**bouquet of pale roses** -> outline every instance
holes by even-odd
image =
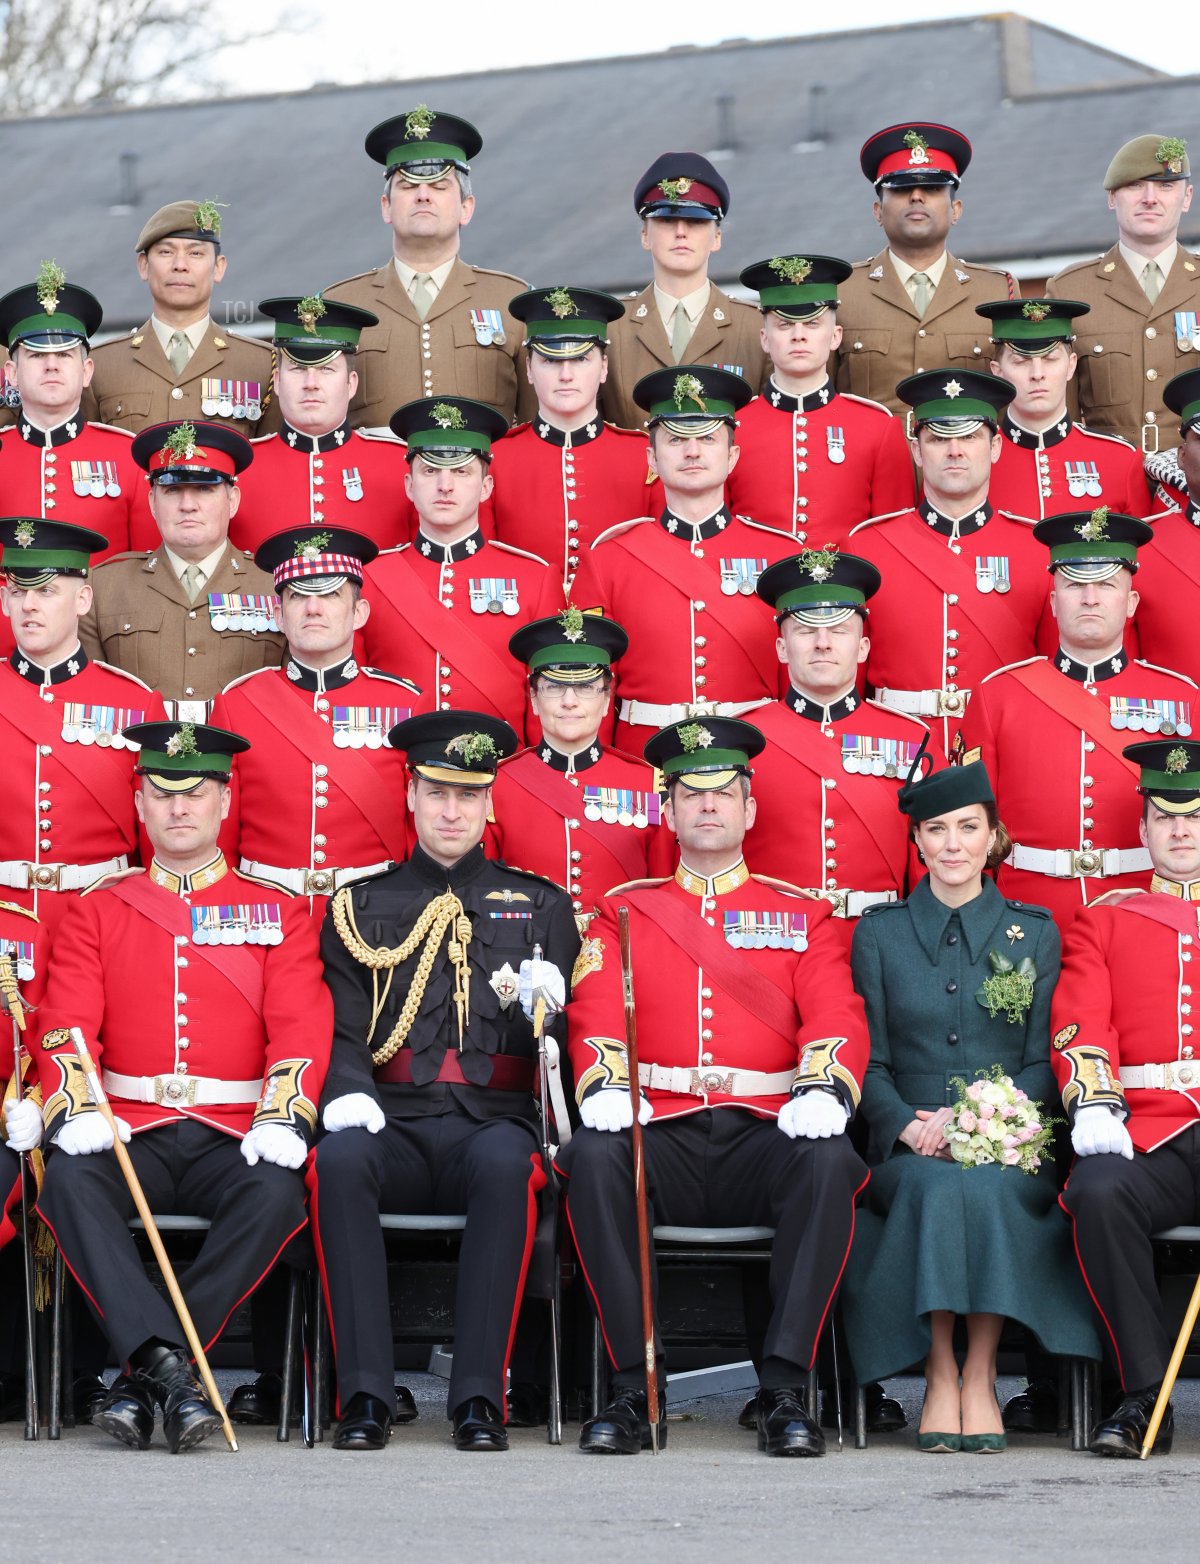
[[[1044,1116],[1039,1104],[1033,1101],[996,1064],[989,1073],[968,1084],[958,1076],[951,1081],[959,1095],[952,1108],[953,1117],[943,1128],[952,1159],[966,1168],[994,1163],[1032,1174],[1038,1170],[1057,1121]]]

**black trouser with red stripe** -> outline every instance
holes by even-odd
[[[1151,1234],[1176,1225],[1193,1224],[1200,1213],[1200,1125],[1189,1128],[1152,1152],[1137,1152],[1132,1161],[1111,1153],[1077,1159],[1059,1201],[1074,1223],[1076,1251],[1086,1284],[1101,1315],[1113,1349],[1123,1389],[1134,1392],[1160,1383],[1165,1372],[1173,1343],[1167,1334],[1150,1241]]]
[[[360,1391],[390,1404],[393,1398],[393,1351],[384,1236],[379,1224],[379,1213],[466,1215],[456,1289],[453,1365],[448,1390],[448,1410],[481,1395],[503,1412],[507,1364],[536,1224],[538,1193],[546,1181],[534,1127],[511,1119],[477,1120],[457,1108],[447,1113],[414,1119],[391,1116],[378,1135],[353,1128],[326,1135],[319,1143],[310,1182],[310,1209],[333,1335],[340,1410]]]
[[[869,1175],[845,1135],[816,1140],[787,1138],[773,1121],[737,1108],[720,1108],[648,1125],[643,1133],[650,1225],[775,1227],[769,1271],[772,1311],[763,1346],[764,1380],[782,1373],[780,1388],[813,1365],[822,1329],[841,1278],[853,1234],[855,1197]],[[644,1385],[642,1322],[630,1134],[580,1129],[555,1162],[568,1179],[565,1208],[620,1388]]]
[[[305,1226],[303,1173],[262,1162],[250,1168],[240,1153],[240,1138],[187,1118],[133,1135],[127,1150],[153,1213],[202,1217],[212,1222],[197,1256],[180,1283],[200,1341],[206,1350],[216,1340],[232,1312],[265,1276],[290,1238]],[[138,1347],[152,1339],[183,1347],[184,1333],[170,1303],[150,1282],[128,1223],[135,1206],[113,1151],[73,1156],[51,1149],[38,1208],[62,1249],[64,1260],[96,1310],[119,1362],[124,1364]]]

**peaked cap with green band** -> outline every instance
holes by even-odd
[[[755,588],[757,595],[775,610],[777,624],[789,616],[809,625],[841,623],[852,611],[867,615],[866,602],[881,586],[881,574],[871,562],[828,546],[820,549],[810,548],[769,566],[760,574]]]
[[[390,416],[389,427],[396,436],[406,442],[408,460],[419,454],[434,466],[462,467],[474,457],[490,460],[492,444],[507,433],[509,421],[492,406],[463,397],[420,398],[406,404]]]
[[[611,294],[574,286],[558,286],[553,288],[532,289],[517,296],[509,304],[509,313],[526,324],[526,348],[535,348],[547,357],[562,358],[582,356],[594,345],[608,346],[608,323],[622,317],[625,313],[623,304]]]
[[[136,723],[123,729],[123,737],[140,747],[136,768],[138,774],[148,776],[155,785],[166,791],[178,792],[191,791],[211,776],[227,782],[232,772],[232,757],[251,748],[250,741],[238,734],[207,724],[170,721]]]
[[[852,265],[838,258],[820,255],[781,254],[745,268],[740,274],[740,283],[758,294],[762,312],[773,311],[786,319],[801,321],[816,318],[824,310],[838,305],[837,287],[852,274]]]
[[[1175,737],[1132,744],[1122,750],[1123,756],[1138,766],[1140,771],[1138,791],[1149,798],[1165,814],[1191,814],[1200,810],[1200,742]]]
[[[736,412],[753,398],[754,390],[741,375],[711,365],[681,364],[652,372],[640,378],[632,390],[636,404],[649,413],[648,426],[661,422],[680,432],[704,433],[719,422],[736,425]]]
[[[370,131],[365,139],[365,148],[369,157],[384,166],[388,176],[396,169],[404,169],[407,177],[420,183],[439,179],[452,166],[467,174],[472,160],[482,150],[483,140],[476,128],[464,119],[419,104],[404,113],[381,122]]]
[[[0,339],[10,350],[20,344],[34,351],[59,351],[80,343],[87,344],[99,329],[103,318],[102,306],[92,293],[66,282],[65,273],[53,262],[43,262],[36,281],[11,290],[0,299]]]
[[[538,673],[562,683],[586,682],[610,667],[626,652],[629,638],[623,627],[597,610],[584,610],[569,604],[563,611],[556,615],[535,620],[523,626],[511,636],[508,645],[510,653],[527,667],[531,675]]]
[[[694,791],[715,790],[725,786],[737,775],[751,776],[750,760],[765,748],[766,740],[756,727],[739,719],[699,715],[672,724],[656,732],[643,748],[643,756],[661,771],[667,782],[678,781]]]
[[[411,717],[395,725],[388,734],[390,746],[406,753],[407,765],[412,772],[430,781],[465,787],[490,786],[500,761],[515,753],[519,743],[516,733],[508,723],[491,715],[465,710],[441,710]]]
[[[1033,527],[1033,537],[1049,549],[1049,571],[1054,572],[1061,570],[1069,580],[1103,580],[1123,566],[1133,572],[1137,571],[1137,550],[1153,538],[1153,527],[1138,519],[1100,507],[1093,511],[1064,513],[1040,521]]]
[[[62,522],[24,516],[0,517],[0,567],[14,584],[27,587],[43,585],[55,575],[87,576],[92,557],[108,547],[108,539],[96,531]]]
[[[1060,343],[1070,344],[1074,339],[1074,319],[1089,312],[1089,306],[1084,302],[1055,298],[1018,299],[994,301],[976,306],[976,313],[992,322],[990,339],[995,345],[1006,344],[1018,352],[1030,356],[1039,356],[1051,350]]]
[[[318,293],[301,297],[283,296],[262,300],[258,306],[261,313],[274,320],[273,340],[287,356],[301,363],[323,363],[337,352],[355,352],[363,330],[379,324],[379,317],[371,312],[332,299],[327,300]]]
[[[997,428],[1002,412],[1016,394],[1016,388],[1002,377],[968,370],[947,368],[933,371],[924,371],[901,380],[896,387],[897,396],[913,408],[912,419],[916,426],[933,425],[949,425],[949,432],[968,432],[960,427],[968,422],[975,428],[982,422]]]
[[[1191,369],[1174,376],[1163,389],[1163,399],[1166,406],[1180,416],[1181,435],[1200,423],[1200,369]]]

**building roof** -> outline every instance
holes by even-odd
[[[760,42],[739,41],[638,56],[160,106],[110,108],[0,121],[7,164],[23,173],[6,188],[5,289],[33,277],[42,258],[52,257],[105,304],[107,329],[139,323],[150,307],[134,265],[133,244],[147,213],[180,196],[221,200],[229,264],[213,317],[232,330],[253,322],[257,298],[311,290],[382,263],[391,251],[378,207],[382,171],[365,156],[362,137],[373,124],[422,101],[462,114],[480,127],[486,143],[472,170],[478,206],[463,243],[463,258],[544,284],[565,281],[620,291],[643,286],[650,273],[632,204],[632,184],[657,153],[670,148],[699,150],[717,160],[732,189],[731,209],[712,275],[727,282],[745,265],[787,248],[861,258],[881,247],[869,188],[858,167],[858,147],[876,128],[911,117],[953,124],[973,141],[974,157],[961,189],[965,212],[952,240],[956,255],[1040,274],[1111,246],[1116,234],[1100,181],[1114,149],[1144,131],[1184,136],[1200,154],[1200,78],[1171,76],[1039,23],[1008,13]],[[1185,220],[1184,243],[1200,240],[1200,205]]]

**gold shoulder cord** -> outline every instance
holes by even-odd
[[[371,1054],[375,1067],[387,1063],[405,1042],[422,1001],[435,958],[448,931],[454,928],[446,949],[456,972],[454,1000],[458,1022],[458,1047],[461,1052],[464,1028],[469,1020],[470,969],[466,953],[473,927],[459,898],[449,891],[431,901],[423,910],[408,937],[398,947],[371,947],[364,942],[353,918],[350,886],[336,893],[332,906],[334,926],[351,956],[373,972],[373,1009],[366,1040],[370,1043],[390,989],[394,969],[411,957],[424,937],[425,944],[398,1020],[385,1044]],[[388,976],[380,993],[379,972],[386,971]]]

